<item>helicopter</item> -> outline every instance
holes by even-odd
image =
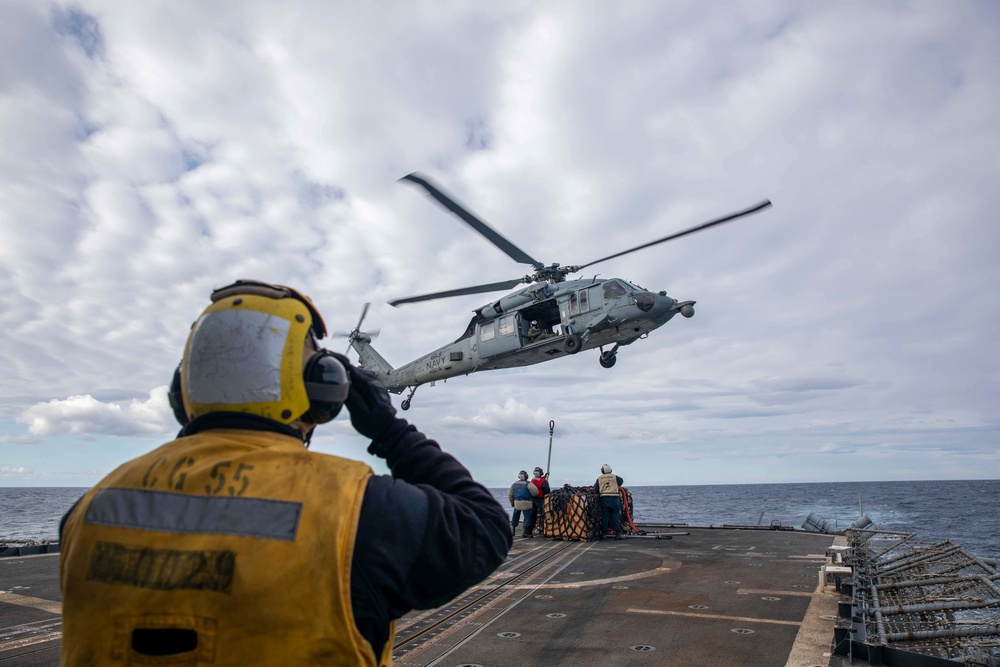
[[[395,369],[371,345],[375,333],[360,330],[370,304],[365,304],[357,325],[350,333],[342,333],[359,356],[359,367],[374,372],[391,393],[409,392],[400,407],[408,411],[417,388],[424,384],[481,371],[527,366],[577,354],[583,350],[600,349],[599,364],[608,370],[615,365],[619,349],[643,338],[678,314],[690,319],[695,313],[693,300],[677,301],[664,291],[652,292],[622,278],[567,280],[567,276],[602,262],[747,216],[772,206],[769,200],[667,236],[581,265],[544,264],[526,253],[418,172],[400,178],[416,185],[518,263],[530,265],[534,272],[509,280],[403,298],[388,302],[393,306],[458,296],[507,290],[526,282],[528,286],[477,308],[464,333],[452,342]]]

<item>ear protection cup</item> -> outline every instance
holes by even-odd
[[[306,420],[316,424],[325,424],[338,415],[351,389],[351,381],[343,364],[328,350],[320,350],[307,362],[303,377],[306,387],[306,394],[309,398],[309,409],[304,416]],[[174,417],[181,426],[187,426],[190,420],[184,407],[184,397],[181,391],[181,366],[174,369],[174,376],[170,383],[170,389],[167,395]]]
[[[175,417],[182,426],[186,426],[190,421],[184,407],[182,394],[181,381],[180,366],[178,366],[173,375],[168,394],[169,403]]]
[[[350,387],[348,372],[340,361],[328,350],[319,350],[307,363],[304,373],[304,383],[311,406],[304,416],[306,420],[316,424],[326,423],[333,420],[340,411],[348,396]]]
[[[304,382],[311,407],[304,416],[309,421],[316,424],[326,423],[333,420],[339,413],[348,395],[350,387],[348,372],[340,361],[331,353],[326,350],[320,350],[310,359],[304,371]],[[180,367],[178,366],[173,375],[168,394],[169,403],[175,417],[182,427],[190,422],[184,406],[182,393]]]

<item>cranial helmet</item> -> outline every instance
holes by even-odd
[[[518,473],[518,479],[522,481],[524,481],[528,479],[528,475],[526,471],[522,470]]]
[[[611,473],[612,472],[612,468],[608,464],[604,464],[601,468],[601,472],[605,474]]]
[[[538,477],[542,476],[543,472],[542,468],[538,467],[534,467],[533,474]]]
[[[248,413],[286,424],[298,420],[318,424],[330,421],[338,414],[349,392],[348,374],[343,365],[332,353],[319,348],[303,365],[305,341],[322,338],[326,333],[325,324],[309,298],[291,288],[254,281],[240,280],[212,292],[212,301],[192,326],[180,365],[174,375],[169,396],[175,416],[182,425],[197,417],[216,412]]]

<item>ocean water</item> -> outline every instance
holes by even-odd
[[[627,487],[632,494],[636,523],[676,522],[696,526],[732,524],[768,526],[773,523],[800,528],[810,513],[828,522],[828,527],[844,528],[859,518],[862,508],[878,529],[916,533],[914,540],[932,542],[950,540],[979,557],[1000,558],[1000,480],[958,481],[850,482],[793,484],[672,486],[641,486]],[[503,506],[508,508],[507,489],[490,489]]]
[[[50,487],[8,488],[0,487],[0,543],[6,541],[43,540],[56,541],[58,537],[58,529],[61,518],[88,489],[76,487]]]
[[[917,540],[934,542],[949,539],[981,557],[1000,558],[1000,480],[972,481],[854,482],[794,484],[676,486],[643,486],[627,487],[632,492],[636,523],[676,522],[696,526],[731,524],[800,526],[810,513],[827,521],[829,526],[844,528],[859,517],[861,507],[879,529],[917,533]],[[0,541],[56,540],[60,518],[87,489],[49,487],[45,488],[0,488]],[[508,507],[507,488],[490,490],[504,507]]]

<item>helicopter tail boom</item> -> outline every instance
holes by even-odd
[[[358,366],[366,370],[372,371],[378,374],[382,378],[386,377],[394,369],[371,345],[371,337],[362,334],[351,339],[350,344],[353,349],[358,353],[359,359]]]

